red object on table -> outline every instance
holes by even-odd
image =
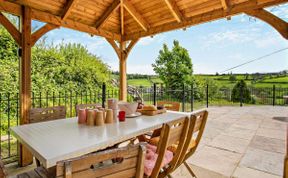
[[[126,115],[125,111],[119,111],[118,116],[120,122],[124,122],[126,117]]]

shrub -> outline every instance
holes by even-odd
[[[237,82],[233,88],[231,96],[232,101],[235,102],[240,102],[241,100],[241,89],[243,93],[242,92],[242,96],[243,100],[242,98],[243,103],[250,103],[251,101],[251,94],[247,86],[247,85],[244,80],[241,80]]]

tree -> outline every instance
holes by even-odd
[[[193,76],[192,61],[187,50],[181,46],[180,45],[178,41],[174,40],[172,49],[170,50],[169,50],[167,45],[163,43],[163,49],[159,51],[159,55],[154,64],[152,64],[153,69],[155,73],[159,75],[160,79],[164,82],[165,85],[171,89],[177,89],[181,88],[184,84],[189,85],[191,84],[193,80]]]
[[[234,75],[232,73],[229,77],[229,81],[233,82],[237,80],[237,77]]]
[[[251,94],[247,86],[247,85],[244,80],[241,80],[237,82],[233,88],[231,96],[231,98],[233,102],[240,102],[241,100],[241,95],[242,95],[242,101],[243,103],[247,103],[251,102]],[[241,94],[241,90],[242,90],[242,94]]]

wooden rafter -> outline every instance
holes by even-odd
[[[118,47],[115,41],[115,40],[107,38],[106,39],[113,48],[115,51],[118,57],[119,59],[121,55],[121,53],[120,48]]]
[[[284,38],[288,39],[288,23],[271,13],[263,9],[257,9],[246,12],[246,14],[255,17],[267,23],[276,29]]]
[[[67,0],[66,4],[65,4],[62,14],[61,18],[62,16],[62,20],[65,20],[69,15],[71,11],[77,0]]]
[[[132,49],[136,44],[139,40],[140,39],[134,39],[136,40],[132,40],[129,44],[127,48],[126,47],[125,52],[126,56],[128,56]]]
[[[176,22],[167,23],[163,25],[149,28],[149,30],[145,31],[146,32],[140,31],[133,33],[128,34],[123,37],[123,40],[127,41],[140,38],[142,37],[151,36],[164,32],[183,28],[188,27],[199,24],[211,21],[216,20],[230,16],[236,15],[240,13],[243,13],[247,11],[247,9],[256,9],[268,7],[272,5],[275,5],[280,4],[284,2],[288,2],[287,0],[276,0],[274,1],[270,1],[261,2],[259,0],[256,6],[254,2],[250,1],[239,4],[236,6],[231,6],[230,10],[226,13],[227,14],[223,13],[223,9],[218,9],[211,12],[209,12],[187,18],[186,19],[185,21],[180,23]]]
[[[121,40],[120,35],[109,31],[105,31],[100,29],[96,29],[96,27],[91,26],[73,20],[67,19],[63,22],[61,17],[49,13],[34,9],[31,9],[31,17],[32,19],[48,23],[53,24],[57,26],[60,26],[80,31],[99,36],[110,38],[112,38],[116,40]],[[0,0],[0,11],[6,12],[19,16],[21,16],[22,11],[21,9],[21,5],[17,4],[16,4],[2,0]],[[26,1],[23,1],[22,5],[26,5]]]
[[[224,11],[228,11],[229,7],[228,0],[221,0],[222,8],[223,6]]]
[[[120,0],[114,0],[112,4],[108,7],[97,21],[96,23],[96,27],[97,29],[101,28],[113,13],[113,12],[119,8],[120,4]]]
[[[0,12],[0,24],[2,24],[7,30],[11,35],[18,45],[21,45],[21,33],[19,31],[7,18]]]
[[[125,8],[129,13],[137,22],[143,29],[145,31],[147,31],[150,27],[148,23],[147,22],[135,8],[129,1],[125,0],[123,0],[123,4]]]
[[[121,0],[120,13],[120,17],[121,31],[121,35],[124,35],[125,31],[124,27],[125,29],[124,24],[124,11],[123,0]]]
[[[31,45],[33,46],[43,35],[52,30],[56,28],[58,28],[60,27],[52,24],[47,24],[45,25],[33,33],[31,37]]]
[[[185,18],[184,18],[177,5],[175,1],[176,0],[165,0],[165,2],[167,5],[167,6],[171,12],[172,14],[178,22],[180,22],[184,21]]]

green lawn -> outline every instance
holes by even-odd
[[[136,86],[139,87],[140,86],[149,87],[154,84],[152,83],[147,79],[129,79],[128,81],[128,85]]]
[[[261,82],[267,82],[272,83],[283,82],[284,84],[284,82],[288,84],[288,76],[284,77],[280,77],[278,78],[266,79]]]
[[[252,83],[251,77],[247,80],[244,81],[248,84],[246,85],[257,88],[272,88],[274,84],[276,87],[277,88],[288,88],[288,76],[286,77],[282,77],[269,79],[268,77],[264,77],[264,80],[260,81],[255,82],[257,83]],[[196,75],[196,78],[200,78],[203,79],[207,78],[214,79],[216,83],[217,83],[219,87],[226,87],[233,88],[233,87],[236,83],[236,81],[232,82],[233,81],[229,81],[229,76],[227,75],[223,76],[207,75]],[[149,80],[147,79],[132,79],[128,80],[128,84],[134,86],[140,86],[149,87],[153,85],[153,83],[163,83],[161,80],[161,79],[153,77]],[[243,75],[236,75],[237,80],[244,79],[245,79],[245,76]]]

